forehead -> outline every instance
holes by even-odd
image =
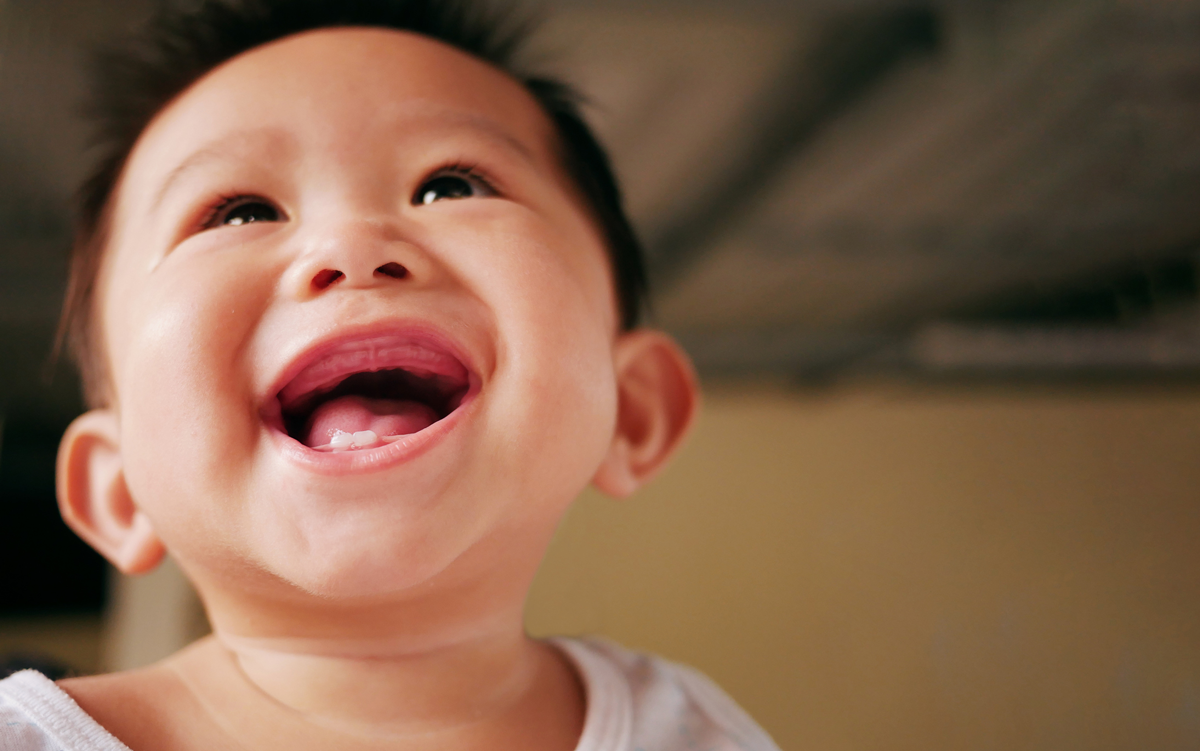
[[[207,74],[163,110],[144,132],[131,156],[129,173],[135,183],[155,172],[160,182],[164,173],[187,166],[185,162],[245,150],[273,149],[286,160],[288,151],[306,144],[333,150],[354,148],[373,128],[421,130],[452,136],[459,132],[492,141],[546,167],[555,168],[553,126],[537,102],[519,82],[494,66],[446,44],[411,33],[374,28],[338,28],[303,33],[256,48],[225,63]]]

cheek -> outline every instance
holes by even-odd
[[[250,456],[248,441],[254,437],[244,424],[256,416],[241,355],[262,309],[255,308],[270,297],[270,290],[257,290],[251,269],[182,263],[161,266],[142,290],[128,292],[122,318],[114,321],[114,330],[123,332],[123,341],[114,342],[114,368],[122,422],[122,443],[130,486],[138,502],[152,506],[155,498],[227,491],[235,469]],[[172,504],[173,508],[198,508],[203,504]]]
[[[498,234],[491,251],[495,258],[492,303],[500,328],[499,372],[504,375],[494,388],[503,397],[500,434],[509,438],[500,446],[505,455],[500,465],[515,468],[506,472],[523,471],[528,484],[551,488],[556,495],[572,495],[588,482],[610,444],[616,413],[616,391],[611,349],[615,324],[605,256],[589,235],[574,236],[537,227]]]

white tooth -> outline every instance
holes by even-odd
[[[330,437],[330,446],[334,449],[348,449],[354,442],[354,436],[350,433],[339,430],[335,430]]]
[[[376,433],[370,430],[354,432],[352,438],[354,444],[359,447],[367,447],[375,445],[379,439]]]

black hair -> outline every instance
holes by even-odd
[[[331,27],[373,27],[413,32],[443,42],[493,65],[513,77],[531,93],[553,123],[564,168],[576,184],[598,224],[609,251],[622,329],[631,329],[638,324],[647,289],[641,246],[623,208],[621,195],[606,154],[581,115],[580,98],[565,82],[520,72],[515,61],[533,26],[478,0],[197,0],[162,6],[146,26],[123,44],[100,51],[91,67],[93,83],[86,113],[94,127],[92,146],[98,151],[96,166],[76,196],[76,237],[60,335],[65,336],[83,376],[88,401],[94,404],[106,402],[105,367],[97,349],[92,307],[107,231],[107,215],[119,177],[134,146],[149,122],[172,100],[213,69],[241,53],[297,33]]]

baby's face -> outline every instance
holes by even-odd
[[[618,333],[611,276],[603,244],[555,155],[551,123],[521,85],[484,63],[433,40],[385,30],[345,29],[311,33],[253,50],[210,73],[164,110],[140,138],[119,187],[100,300],[126,482],[160,537],[193,574],[288,582],[308,591],[333,596],[382,594],[423,582],[481,545],[545,534],[596,470],[612,439],[616,408],[613,349]]]

